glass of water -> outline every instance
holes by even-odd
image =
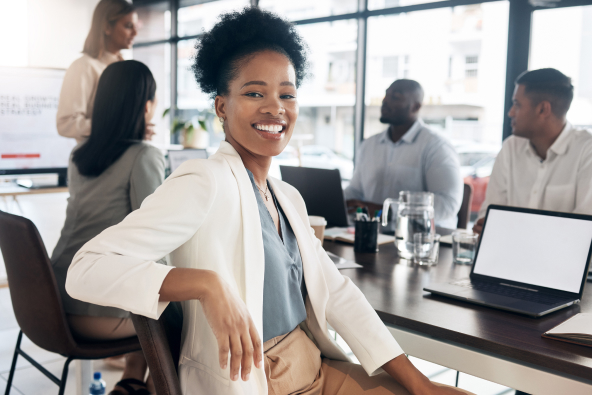
[[[430,266],[438,263],[440,235],[429,233],[415,233],[413,236],[413,260],[415,264]]]
[[[452,244],[453,262],[457,264],[465,264],[469,265],[473,264],[474,259],[479,235],[471,233],[467,231],[457,231],[452,233]]]

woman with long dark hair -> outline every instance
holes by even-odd
[[[216,154],[205,160],[187,161],[176,170],[137,211],[84,245],[74,258],[67,277],[66,290],[75,298],[156,318],[170,301],[182,301],[184,318],[179,373],[183,395],[303,394],[314,395],[459,394],[467,392],[431,383],[411,363],[359,289],[350,280],[339,273],[310,226],[305,204],[297,189],[268,175],[272,158],[282,152],[292,136],[299,112],[297,88],[307,74],[306,48],[294,26],[273,14],[249,7],[242,12],[223,15],[221,21],[199,39],[194,66],[195,77],[203,91],[215,97],[215,109],[224,126],[225,138]],[[344,338],[362,365],[353,364],[328,332],[329,324]],[[168,254],[171,266],[158,265],[155,261]]]
[[[92,127],[94,131],[86,141],[79,144],[73,151],[68,170],[70,196],[68,200],[66,219],[59,241],[53,252],[51,260],[69,323],[74,334],[79,337],[90,340],[101,340],[125,338],[136,334],[128,312],[117,308],[100,306],[71,298],[65,291],[66,275],[75,253],[88,241],[106,229],[120,222],[131,212],[139,208],[145,198],[153,192],[164,180],[164,158],[160,150],[144,142],[146,124],[152,119],[156,106],[156,83],[149,69],[142,63],[130,60],[112,64],[106,68],[99,80],[94,108]],[[141,353],[134,353],[127,356],[122,382],[118,383],[120,394],[125,394],[126,388],[141,387],[147,366]],[[112,292],[109,286],[104,286],[103,292]]]
[[[65,137],[75,138],[79,143],[91,134],[91,121],[93,113],[93,104],[99,78],[106,67],[115,62],[123,60],[120,50],[132,48],[133,40],[137,33],[138,16],[133,5],[125,0],[100,0],[93,13],[91,28],[85,41],[83,52],[83,56],[73,62],[68,69],[64,78],[59,101],[57,115],[57,129],[59,134]]]

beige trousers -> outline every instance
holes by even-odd
[[[88,340],[115,340],[135,336],[136,334],[131,318],[103,317],[74,315],[68,314],[67,319],[73,333],[76,337]]]
[[[296,329],[288,334],[271,339],[264,343],[265,356],[264,361],[267,379],[269,395],[385,395],[409,395],[409,392],[387,373],[383,373],[370,377],[361,366],[353,363],[325,359],[321,359],[320,351],[298,326]],[[467,394],[472,394],[468,391],[459,390]]]

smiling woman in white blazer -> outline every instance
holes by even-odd
[[[267,193],[273,193],[296,238],[301,258],[305,288],[306,319],[291,332],[273,339],[272,347],[290,337],[292,333],[306,333],[292,349],[311,348],[322,353],[324,361],[349,361],[345,354],[328,333],[328,323],[347,341],[365,371],[360,379],[359,368],[349,363],[338,366],[352,372],[341,376],[343,394],[362,394],[367,387],[379,394],[406,393],[458,394],[456,389],[434,385],[415,369],[358,288],[337,270],[311,229],[304,202],[297,190],[285,183],[267,176],[272,156],[279,154],[289,142],[298,114],[296,89],[306,72],[305,49],[292,25],[273,15],[253,7],[225,17],[200,42],[194,68],[198,82],[206,93],[215,93],[215,110],[223,121],[226,139],[209,159],[187,161],[121,223],[106,230],[81,248],[69,268],[66,289],[71,296],[91,303],[116,307],[157,319],[170,301],[182,301],[184,316],[179,374],[184,395],[293,393],[286,388],[310,365],[320,364],[320,354],[304,360],[284,352],[286,376],[269,377],[276,374],[262,358],[274,349],[261,342],[265,318],[264,308],[265,249],[257,197],[252,182],[256,184],[278,231],[280,210],[267,200]],[[332,377],[324,366],[310,377],[311,385],[298,393],[332,393],[326,381],[322,388],[314,386]],[[213,54],[222,41],[226,54]],[[169,266],[155,263],[166,255]],[[245,31],[244,37],[237,37],[234,31]]]

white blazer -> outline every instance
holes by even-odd
[[[228,142],[222,142],[219,150],[207,160],[194,160],[184,163],[150,196],[145,199],[140,209],[131,213],[119,224],[107,229],[84,245],[74,258],[68,272],[66,290],[72,297],[91,303],[116,307],[152,318],[157,319],[168,303],[159,301],[159,291],[162,283],[172,266],[213,270],[229,283],[246,304],[261,337],[263,325],[264,252],[258,207],[251,183],[240,156]],[[322,247],[310,226],[304,201],[296,189],[280,180],[269,178],[278,201],[292,227],[300,248],[307,291],[305,330],[326,358],[348,360],[345,354],[328,333],[327,322],[343,337],[369,375],[381,372],[380,366],[404,353],[359,289],[346,277],[341,275]],[[267,384],[264,369],[253,368],[249,382],[229,380],[229,369],[222,370],[219,365],[217,341],[204,315],[200,301],[191,300],[182,303],[184,316],[179,374],[183,395],[214,394],[267,394]],[[154,262],[168,255],[170,267]]]

